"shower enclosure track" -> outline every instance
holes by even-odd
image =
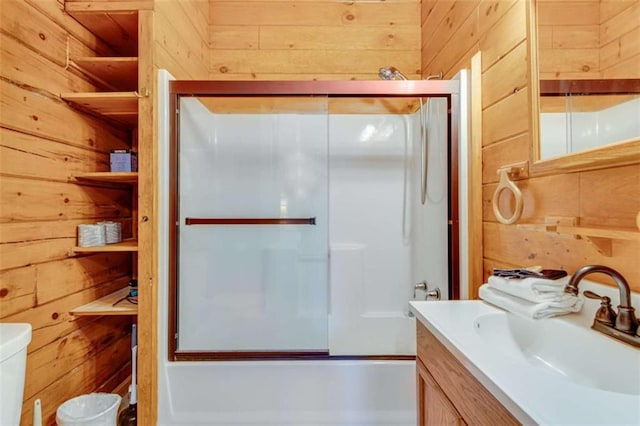
[[[177,247],[178,237],[178,181],[176,172],[178,168],[178,141],[180,105],[180,97],[308,97],[325,96],[329,98],[386,98],[447,98],[447,112],[449,179],[448,190],[449,218],[449,295],[452,300],[459,299],[459,263],[458,168],[458,126],[460,106],[460,87],[458,81],[450,80],[343,81],[222,81],[200,80],[174,80],[169,83],[169,101],[171,137],[170,145],[169,206],[169,223],[174,224],[169,230],[169,270],[168,361],[283,359],[341,359],[324,351],[316,352],[244,352],[180,351],[178,347],[177,304],[178,296],[177,267],[179,260]],[[315,225],[315,218],[290,219],[270,218],[243,219],[221,218],[187,218],[187,225],[277,225],[292,224]],[[404,356],[357,356],[353,359],[408,359]],[[268,223],[265,221],[279,221],[303,220],[303,223]],[[251,221],[251,223],[235,223],[240,221]]]

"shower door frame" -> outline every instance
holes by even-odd
[[[210,352],[177,351],[178,335],[178,252],[177,248],[178,234],[178,183],[177,174],[178,166],[179,106],[181,97],[248,97],[252,96],[269,97],[305,97],[320,96],[330,98],[447,98],[448,194],[448,287],[450,300],[460,299],[458,171],[458,152],[459,142],[458,127],[460,115],[460,82],[456,80],[406,80],[384,81],[225,81],[203,80],[174,80],[169,82],[170,117],[169,226],[169,262],[168,357],[169,361],[217,360],[222,361],[236,360],[349,359],[415,359],[415,356],[335,356],[322,352],[269,351],[265,352]]]

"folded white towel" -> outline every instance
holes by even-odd
[[[488,280],[488,285],[505,293],[533,302],[537,303],[550,301],[554,301],[564,295],[564,289],[569,280],[569,276],[560,279],[554,280],[533,277],[521,279],[513,279],[494,276],[490,276]]]
[[[508,311],[514,313],[530,318],[539,319],[581,311],[584,300],[580,297],[569,294],[564,294],[560,296],[555,300],[538,303],[533,303],[518,297],[513,296],[502,292],[484,283],[479,289],[479,294],[481,299],[491,304]]]

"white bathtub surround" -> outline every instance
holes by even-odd
[[[414,284],[423,279],[445,290],[447,280],[446,239],[443,245],[438,236],[446,234],[446,166],[446,150],[434,143],[430,148],[429,207],[445,208],[441,228],[431,225],[424,209],[414,201],[419,200],[417,147],[418,115],[327,115],[329,133],[328,154],[329,208],[317,229],[328,226],[329,286],[324,288],[327,299],[325,333],[318,327],[315,342],[326,340],[331,355],[415,354],[415,319],[408,317],[407,301],[411,296]],[[415,362],[354,360],[304,361],[169,362],[167,350],[167,262],[159,261],[159,368],[158,425],[274,425],[412,426],[416,424]],[[168,255],[168,122],[167,93],[160,90],[161,120],[158,170],[161,188],[159,195],[159,258],[166,259]],[[245,287],[234,289],[237,294],[225,300],[214,300],[205,286],[198,291],[221,309],[237,307],[238,312],[256,312],[275,301],[279,287],[263,287],[274,291],[253,294]],[[190,167],[222,147],[221,133],[212,134],[206,123],[194,123],[192,136],[209,135],[200,141],[201,151],[194,150],[182,169]],[[270,125],[247,118],[240,123],[245,135],[231,145],[234,149],[261,137],[260,149],[274,146],[275,139],[269,139]],[[306,302],[314,299],[292,290],[294,281],[284,276],[285,266],[301,259],[281,252],[266,281],[285,283],[286,294]],[[211,322],[197,321],[191,321],[189,349],[196,349],[206,338]],[[308,126],[280,122],[279,135],[288,135],[300,146],[308,141],[304,129]],[[192,194],[195,207],[206,206],[202,196],[216,190],[215,185],[227,185],[226,179],[217,179]],[[294,197],[288,196],[278,204],[278,214],[294,217]],[[188,185],[201,174],[199,170],[184,170],[183,183]],[[196,259],[194,267],[212,267],[206,256]],[[233,199],[238,213],[252,206]],[[278,244],[293,242],[291,233],[278,237]],[[170,76],[163,71],[160,76],[160,87],[165,87]],[[251,191],[250,181],[238,178],[239,186]],[[286,315],[293,317],[311,312],[291,309]],[[313,308],[323,305],[324,299],[319,296],[321,303],[298,305]],[[218,338],[206,344],[218,342],[225,329],[217,327]],[[326,129],[314,128],[313,137],[320,136]],[[251,245],[248,240],[234,239],[235,244]],[[466,139],[461,139],[460,154],[465,153]],[[299,177],[282,175],[282,179],[294,182]],[[229,168],[230,162],[222,162],[215,168]],[[211,112],[200,108],[198,113],[208,117]],[[265,130],[252,137],[251,128]],[[252,275],[251,284],[256,289],[257,277]],[[239,155],[233,161],[247,160],[246,156]],[[205,312],[207,304],[198,304],[198,308]],[[447,111],[434,103],[433,110]],[[212,245],[211,241],[201,241],[203,247]],[[319,172],[317,181],[324,181],[324,175]],[[467,200],[461,189],[460,200]],[[461,177],[467,168],[460,166]],[[466,137],[466,127],[459,132]],[[205,161],[197,166],[206,169]],[[289,195],[306,195],[293,191]],[[422,236],[421,230],[432,232]]]
[[[581,313],[540,320],[531,320],[502,310],[480,301],[434,302],[411,302],[411,309],[417,317],[478,380],[523,424],[568,425],[640,425],[640,351],[589,328],[600,302],[587,299]],[[583,280],[580,284],[580,290],[591,290],[610,297],[615,305],[619,298],[617,288],[603,286]],[[640,307],[640,295],[632,294],[632,302],[636,307]]]
[[[159,425],[218,425],[222,426],[243,425],[302,426],[334,425],[353,426],[416,426],[415,385],[415,361],[269,361],[265,362],[192,362],[168,363],[165,369],[164,383],[168,392],[162,393],[159,403]]]

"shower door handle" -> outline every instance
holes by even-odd
[[[316,217],[304,218],[198,218],[188,217],[184,220],[186,225],[316,225]]]

